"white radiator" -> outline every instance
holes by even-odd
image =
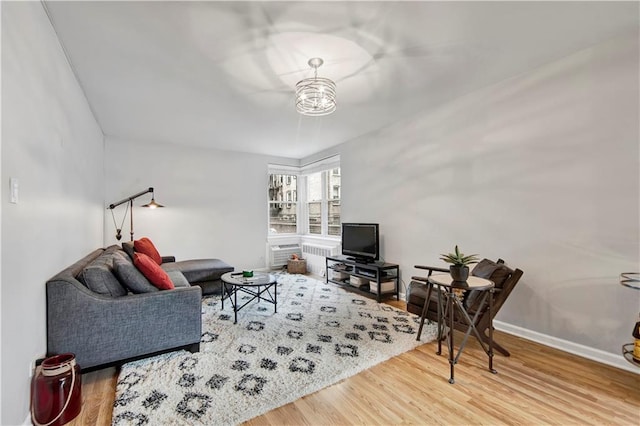
[[[333,246],[328,246],[310,243],[303,243],[302,248],[303,256],[307,261],[307,268],[308,272],[321,276],[325,276],[326,271],[325,270],[326,267],[325,258],[339,253],[339,245]]]
[[[335,250],[335,247],[326,246],[306,243],[303,243],[302,250],[303,254],[308,255],[320,256],[325,257],[333,255]]]
[[[281,245],[274,245],[270,246],[270,262],[269,266],[272,268],[276,268],[281,267],[287,265],[287,261],[291,258],[292,254],[296,254],[300,257],[302,257],[302,253],[301,248],[299,244],[285,244]]]

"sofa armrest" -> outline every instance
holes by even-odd
[[[161,259],[162,259],[162,263],[172,263],[176,261],[176,260],[175,256],[162,256]]]
[[[68,352],[74,353],[80,367],[84,369],[99,365],[113,363],[123,360],[201,342],[201,290],[198,286],[113,298],[93,293],[78,282],[61,280],[47,281],[47,355]]]

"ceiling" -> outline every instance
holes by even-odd
[[[380,129],[455,98],[503,80],[637,28],[639,7],[633,3],[584,2],[305,2],[104,2],[50,1],[45,3],[56,31],[104,134],[141,142],[166,142],[295,158],[301,158]],[[337,85],[337,112],[325,117],[306,117],[295,112],[294,91],[296,81],[314,75],[306,61],[319,56],[325,60],[317,75],[333,79]]]

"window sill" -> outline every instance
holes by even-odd
[[[341,243],[341,237],[333,236],[320,236],[312,234],[305,234],[301,235],[297,234],[279,234],[277,235],[269,235],[267,239],[268,243],[279,243],[283,244],[296,243],[300,243],[304,241],[310,242],[314,242],[326,245],[336,245]]]

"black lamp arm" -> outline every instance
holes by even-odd
[[[117,202],[113,203],[108,206],[108,209],[113,209],[118,206],[125,203],[130,202],[139,197],[148,193],[154,193],[154,188],[152,187],[147,188],[149,189],[140,192],[136,194],[130,196]]]

